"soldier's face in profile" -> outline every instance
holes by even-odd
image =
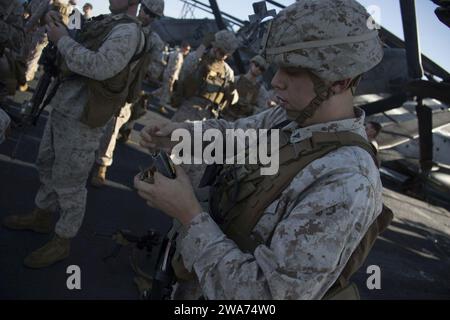
[[[182,48],[182,53],[184,56],[188,55],[191,49],[191,47],[189,46],[185,47]]]
[[[252,62],[250,66],[251,73],[255,76],[257,77],[261,75],[262,74],[264,70],[259,66],[253,62]]]
[[[216,60],[220,61],[224,61],[228,58],[229,54],[222,49],[220,48],[213,48],[213,54]]]
[[[141,4],[140,12],[139,10],[138,18],[145,27],[151,23],[151,19],[150,18],[145,12],[142,5]]]
[[[309,72],[305,69],[297,68],[279,68],[271,83],[274,89],[279,105],[288,111],[299,111],[305,108],[316,96],[314,89],[314,85]]]
[[[92,11],[90,7],[88,6],[84,6],[83,9],[84,14],[88,16],[92,16]]]

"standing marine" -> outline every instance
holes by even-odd
[[[185,60],[181,72],[174,97],[175,106],[179,108],[172,118],[172,121],[201,120],[219,116],[220,111],[237,100],[237,93],[234,88],[234,72],[225,60],[239,47],[239,41],[231,31],[223,30],[216,33],[212,45],[208,48],[209,44],[202,44],[196,51],[189,54]]]
[[[105,184],[107,168],[111,166],[113,162],[113,156],[116,145],[118,135],[120,130],[129,120],[133,113],[133,109],[140,107],[136,100],[125,104],[120,110],[119,114],[109,121],[104,134],[101,139],[100,146],[97,152],[96,168],[91,180],[91,184],[96,187],[100,187]],[[163,43],[158,34],[152,30],[152,23],[158,18],[163,17],[164,7],[164,0],[142,0],[141,7],[138,18],[141,21],[146,39],[146,47],[142,58],[143,62],[140,64],[141,70],[141,84],[149,64],[161,55]]]
[[[14,95],[15,92],[18,86],[24,84],[22,73],[23,68],[21,62],[23,58],[23,53],[25,42],[25,36],[23,18],[24,9],[21,1],[15,0],[0,0],[0,104],[7,95]]]
[[[24,263],[27,267],[34,268],[47,267],[69,256],[71,242],[81,227],[86,207],[87,192],[86,183],[95,158],[95,154],[106,125],[125,103],[135,99],[139,66],[132,68],[133,64],[139,60],[145,44],[145,39],[139,22],[136,17],[139,0],[110,0],[110,8],[111,14],[97,17],[86,23],[75,41],[70,37],[66,28],[61,22],[55,21],[56,13],[50,12],[46,15],[48,39],[57,46],[60,57],[60,84],[50,104],[52,108],[40,145],[37,164],[41,184],[35,198],[35,209],[29,214],[7,216],[3,222],[4,226],[17,230],[30,230],[41,233],[54,233],[53,238],[43,246],[34,251],[25,258]],[[52,223],[52,216],[59,211],[59,219],[54,227]]]
[[[66,26],[69,22],[69,17],[73,11],[73,7],[69,0],[31,0],[27,6],[26,9],[28,17],[25,27],[27,42],[25,55],[26,67],[25,76],[27,83],[33,80],[39,67],[39,62],[44,49],[48,44],[45,26],[45,14],[51,10],[59,12],[63,21]],[[24,86],[23,91],[28,86]]]
[[[191,47],[187,41],[183,41],[179,49],[178,48],[169,54],[168,59],[167,65],[164,71],[163,75],[163,79],[161,91],[160,103],[163,108],[170,106],[172,97],[174,84],[179,79],[179,75],[182,68],[185,57],[189,54]]]
[[[263,83],[261,82],[260,78],[268,68],[268,65],[265,59],[261,56],[257,55],[250,60],[250,66],[248,72],[241,76],[236,76],[236,84],[235,86],[239,96],[239,100],[236,104],[230,105],[221,112],[221,117],[229,121],[234,121],[240,118],[250,116],[262,109],[265,109],[270,101],[270,94],[265,88]]]
[[[361,75],[374,67],[383,59],[383,49],[377,30],[368,29],[369,13],[355,0],[299,0],[280,12],[272,21],[263,40],[263,53],[268,62],[279,67],[271,83],[279,100],[279,106],[253,116],[232,122],[221,120],[207,120],[202,123],[203,130],[218,129],[225,135],[226,129],[274,129],[279,133],[279,169],[275,175],[261,176],[262,165],[218,164],[204,180],[212,186],[208,210],[204,210],[196,198],[189,180],[180,166],[176,168],[177,179],[168,179],[157,173],[152,185],[135,178],[135,187],[150,206],[160,209],[175,220],[180,227],[171,233],[177,245],[172,265],[177,281],[172,298],[177,299],[274,299],[287,300],[337,298],[346,299],[358,297],[356,288],[349,281],[352,274],[361,266],[377,236],[389,223],[392,216],[388,210],[383,210],[381,181],[375,158],[364,129],[364,111],[353,106],[353,94]],[[194,123],[172,123],[160,128],[147,128],[142,133],[142,145],[151,148],[159,147],[155,136],[169,136],[177,127],[193,131]]]

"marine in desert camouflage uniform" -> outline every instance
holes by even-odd
[[[234,72],[225,60],[239,47],[239,41],[231,31],[223,30],[216,33],[212,42],[212,49],[206,50],[207,45],[202,44],[196,51],[189,54],[185,59],[177,86],[173,101],[178,101],[181,105],[170,120],[176,122],[202,120],[218,117],[221,111],[238,100],[238,94],[234,87],[235,79]],[[193,166],[187,166],[186,169],[196,189],[196,193],[199,198],[204,193],[204,189],[199,187],[200,180],[206,167],[205,163]]]
[[[26,59],[27,69],[25,75],[27,82],[32,81],[34,78],[39,66],[39,60],[44,49],[47,45],[48,41],[45,29],[45,26],[38,24],[37,22],[35,26],[28,26],[27,31],[28,31],[27,38],[28,53]],[[32,0],[27,7],[27,11],[30,17],[34,16],[37,11],[38,7],[42,4],[42,0]]]
[[[228,121],[234,121],[240,118],[250,116],[262,109],[266,109],[271,102],[271,98],[269,93],[265,88],[263,83],[261,83],[259,78],[265,71],[268,67],[267,63],[263,57],[257,55],[251,59],[249,71],[245,74],[241,76],[236,76],[235,80],[236,84],[236,89],[240,98],[237,103],[229,106],[221,112],[221,118],[222,118]]]
[[[23,22],[23,7],[20,1],[0,0],[0,104],[7,95],[12,95],[15,93],[17,86],[20,81],[16,64],[17,61],[23,58],[23,53],[25,42],[25,36]]]
[[[177,86],[176,98],[179,108],[172,118],[172,121],[180,122],[207,119],[217,116],[219,111],[237,99],[237,93],[234,89],[234,72],[225,60],[239,47],[239,41],[231,31],[223,30],[216,33],[211,50],[206,50],[206,45],[201,45],[196,51],[189,54],[185,59]]]
[[[156,43],[157,41],[158,54],[153,56],[147,70],[147,79],[150,83],[154,83],[161,86],[161,82],[164,70],[167,65],[167,59],[168,53],[166,52],[167,48],[167,44],[162,40],[156,32],[151,32],[153,37],[152,41]]]
[[[87,37],[83,41],[92,48],[98,46],[98,50],[91,50],[69,37],[65,26],[50,21],[51,13],[46,16],[49,40],[56,44],[63,62],[61,66],[62,74],[66,75],[50,104],[52,108],[41,142],[37,162],[41,185],[35,198],[36,208],[31,214],[7,216],[2,223],[10,229],[29,229],[37,232],[48,233],[53,231],[52,216],[54,212],[59,211],[60,217],[54,229],[55,234],[52,240],[26,257],[24,263],[29,268],[43,268],[69,256],[71,239],[75,237],[82,223],[85,212],[87,193],[85,185],[91,170],[108,115],[96,114],[97,108],[91,108],[92,102],[99,103],[97,95],[91,95],[102,83],[106,86],[120,77],[122,83],[132,76],[129,65],[135,54],[142,51],[144,35],[135,17],[137,12],[138,1],[118,0],[110,3],[111,15],[106,15],[93,22],[93,28],[85,29],[86,34],[92,34],[93,29],[109,32],[104,39],[101,34],[96,37]],[[127,94],[129,88],[125,85],[121,93]],[[115,96],[116,103],[125,98]],[[108,102],[100,107],[107,108],[112,103]]]
[[[45,24],[43,23],[46,13],[50,10],[59,11],[65,24],[69,23],[69,17],[72,13],[74,8],[70,1],[71,0],[32,0],[27,6],[26,10],[29,17],[27,22],[25,25],[25,29],[27,34],[26,39],[25,61],[26,63],[25,78],[28,83],[33,80],[39,67],[39,61],[44,49],[48,44],[48,39],[46,33]],[[26,90],[28,86],[23,86],[22,91]]]
[[[160,101],[162,106],[166,107],[170,105],[173,89],[174,83],[178,80],[180,72],[182,68],[185,57],[189,54],[190,50],[190,46],[188,42],[183,42],[179,48],[169,54],[168,58],[168,62],[163,75],[163,84],[162,84]]]
[[[209,212],[202,210],[183,170],[177,168],[177,179],[171,180],[156,174],[154,186],[134,179],[139,193],[151,206],[158,208],[175,219],[182,226],[176,239],[178,258],[193,275],[185,280],[182,273],[176,272],[179,279],[173,295],[173,299],[197,299],[202,296],[207,299],[322,299],[340,276],[351,256],[382,210],[382,186],[376,165],[369,153],[355,145],[339,148],[315,160],[299,171],[274,201],[266,207],[251,232],[251,237],[259,243],[252,252],[241,248],[222,230],[220,221],[216,222]],[[222,120],[210,120],[203,122],[203,129],[217,128],[223,132],[228,128],[273,128],[276,124],[281,127],[280,133],[292,144],[307,142],[312,136],[328,133],[338,134],[351,133],[367,145],[367,138],[364,128],[364,111],[353,107],[353,90],[359,76],[377,65],[383,57],[382,45],[376,31],[367,29],[368,13],[356,0],[300,0],[279,13],[272,23],[264,43],[264,53],[269,62],[278,65],[279,69],[271,82],[280,101],[280,106],[248,118],[240,119],[233,123]],[[151,137],[169,135],[176,128],[192,128],[193,124],[170,124],[155,132],[154,127],[142,131],[142,145],[151,148],[157,147]],[[235,226],[238,230],[245,226]]]
[[[4,0],[0,0],[0,144],[4,141],[6,132],[10,126],[11,120],[6,112],[1,109],[1,105],[7,95],[13,95],[17,89],[18,78],[14,63],[15,59],[20,58],[25,42],[25,35],[23,27],[23,7],[20,2],[15,0],[11,1]]]
[[[121,109],[119,115],[113,118],[107,126],[104,134],[101,139],[100,146],[97,152],[97,157],[96,161],[97,167],[91,179],[91,184],[96,187],[100,187],[103,186],[106,180],[106,176],[107,168],[111,166],[113,162],[113,156],[116,145],[118,135],[120,130],[129,120],[132,114],[133,103],[127,103]],[[143,0],[139,15],[139,18],[143,24],[143,30],[147,39],[146,44],[147,46],[145,50],[148,54],[147,63],[142,67],[147,69],[149,64],[158,59],[157,57],[161,55],[162,49],[162,41],[157,33],[152,30],[152,23],[155,19],[163,16],[164,8],[164,0]]]

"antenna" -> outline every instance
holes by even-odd
[[[184,2],[180,15],[180,19],[195,19],[194,12],[195,7],[191,4],[187,2]]]

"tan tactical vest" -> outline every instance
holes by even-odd
[[[276,176],[260,176],[260,165],[224,165],[213,185],[210,202],[211,215],[227,237],[234,241],[243,252],[253,253],[257,246],[265,244],[263,240],[252,237],[252,231],[264,213],[265,209],[274,201],[291,182],[294,177],[309,164],[315,160],[323,157],[329,153],[345,146],[357,146],[367,151],[377,164],[376,156],[367,140],[359,135],[349,132],[327,133],[318,132],[313,133],[312,137],[295,144],[289,143],[289,138],[281,132],[280,137],[280,168]],[[383,211],[372,224],[347,263],[337,282],[327,294],[325,298],[347,289],[349,278],[360,268],[370,251],[378,235],[386,229],[393,217],[392,213],[387,207],[383,207]],[[194,275],[190,273],[184,268],[181,255],[173,257],[172,265],[178,278],[186,280],[193,279]],[[271,241],[272,234],[267,241]]]
[[[182,85],[183,87],[183,98],[189,98],[195,96],[204,98],[217,105],[222,104],[227,95],[229,88],[227,69],[224,61],[212,61],[209,57],[205,56],[204,57],[197,68],[195,72],[185,78]]]
[[[87,78],[88,92],[88,101],[83,113],[81,121],[92,128],[101,127],[105,125],[120,109],[126,102],[131,103],[139,99],[140,85],[142,78],[139,72],[142,70],[143,56],[145,52],[144,49],[141,53],[136,52],[134,57],[125,68],[116,75],[109,79],[101,81]],[[77,36],[77,41],[90,50],[97,51],[102,45],[114,27],[121,24],[134,23],[139,26],[139,39],[141,39],[141,26],[138,20],[126,14],[120,14],[118,15],[110,15],[96,18],[86,23],[81,31]],[[137,52],[141,44],[140,42],[137,48],[129,48]],[[62,66],[62,69],[68,71],[67,67]],[[137,61],[137,64],[132,63]]]

